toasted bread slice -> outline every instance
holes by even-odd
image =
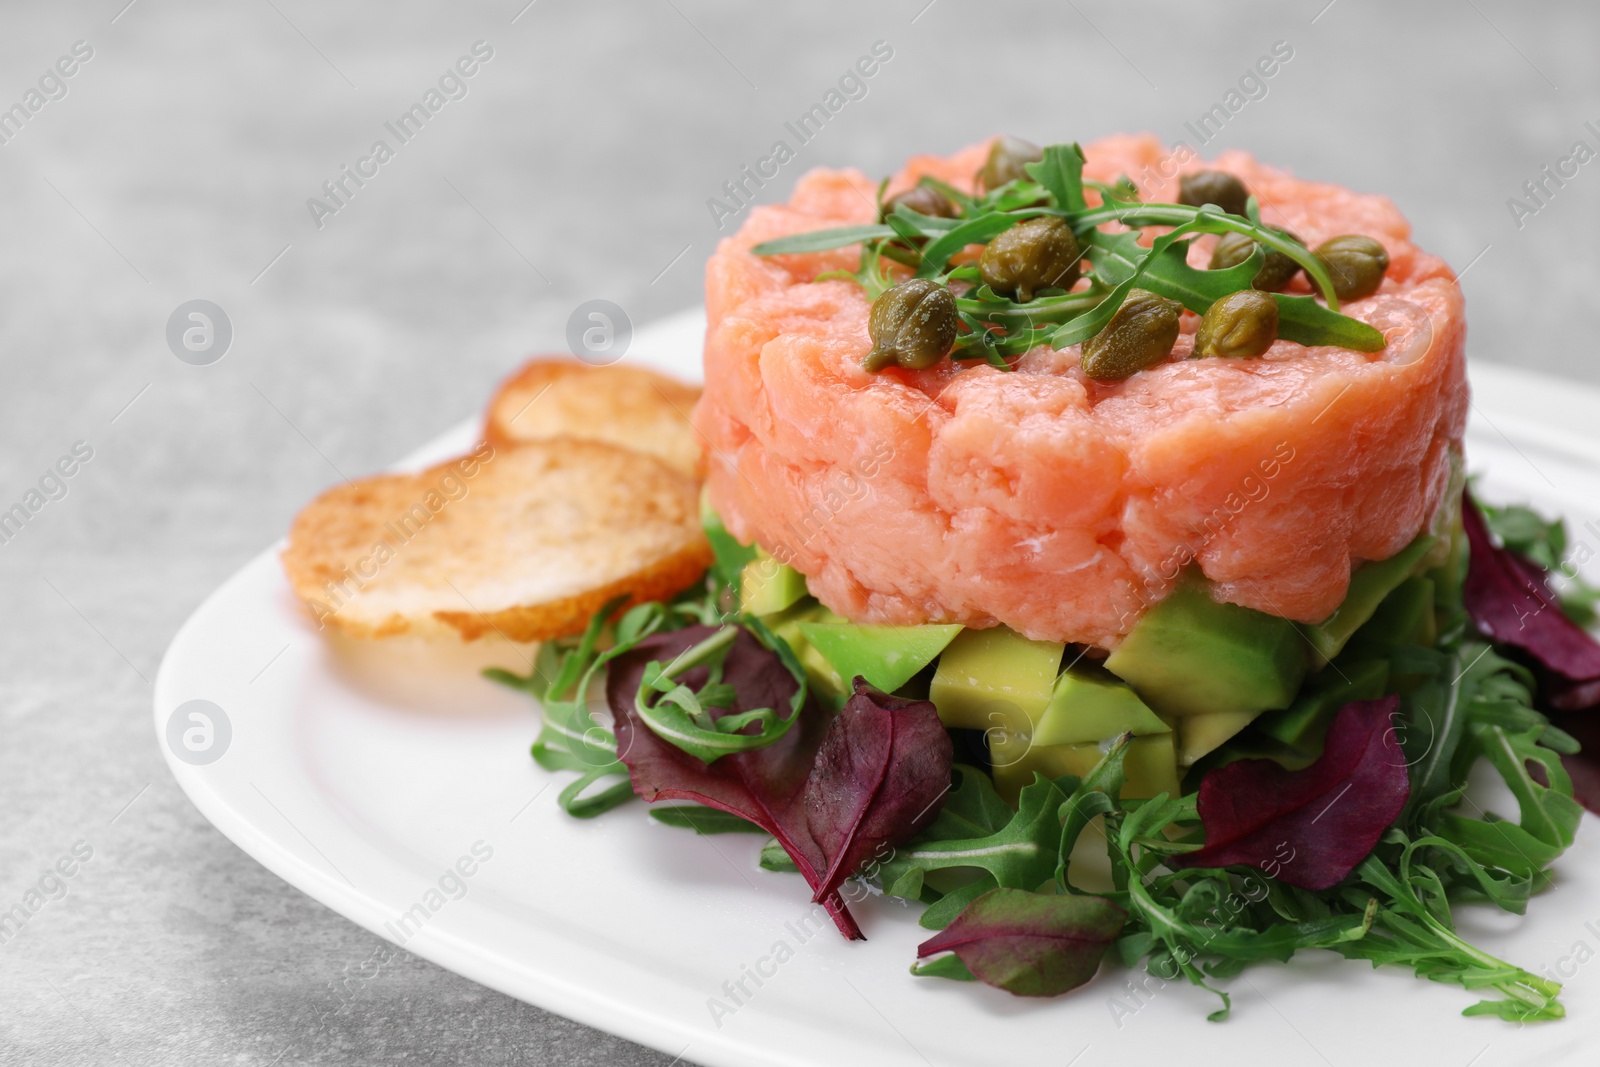
[[[292,587],[320,622],[360,636],[451,632],[468,641],[493,633],[520,643],[579,633],[596,610],[625,593],[632,603],[669,597],[697,580],[712,557],[699,523],[694,479],[645,454],[598,442],[556,438],[509,447],[482,443],[472,454],[416,474],[379,475],[328,490],[296,516],[282,560]]]
[[[686,474],[697,476],[701,461],[701,444],[688,419],[701,390],[644,368],[616,365],[597,367],[566,357],[535,357],[502,383],[487,406],[483,439],[497,446],[561,436],[601,441],[653,455]]]

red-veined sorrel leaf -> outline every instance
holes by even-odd
[[[1400,699],[1391,695],[1381,700],[1349,703],[1339,711],[1329,729],[1322,758],[1302,770],[1288,771],[1268,758],[1236,761],[1210,772],[1201,782],[1197,804],[1206,839],[1205,848],[1166,860],[1173,867],[1253,866],[1288,884],[1318,891],[1337,884],[1369,854],[1384,831],[1400,814],[1411,792],[1406,759],[1391,721]]]
[[[946,928],[918,946],[919,960],[952,952],[976,979],[1020,996],[1055,996],[1082,985],[1094,976],[1104,955],[1120,933],[1127,918],[1123,910],[1106,899],[1087,895],[1051,895],[1000,887],[975,898]]]
[[[858,676],[853,683],[854,693],[826,732],[806,787],[806,808],[811,835],[830,863],[820,886],[814,886],[819,900],[835,892],[842,883],[874,859],[885,860],[893,848],[933,821],[951,784],[952,744],[931,702],[900,699],[877,691]]]
[[[1468,571],[1463,588],[1463,604],[1479,630],[1492,641],[1519,649],[1537,663],[1542,688],[1550,705],[1560,710],[1581,710],[1600,703],[1600,643],[1567,617],[1550,588],[1546,571],[1519,553],[1496,545],[1471,495],[1463,493],[1462,520],[1469,544]]]
[[[713,628],[697,626],[649,637],[609,664],[606,687],[620,759],[628,767],[634,791],[647,802],[669,799],[691,800],[750,820],[777,839],[847,938],[863,937],[837,889],[881,849],[905,841],[937,814],[938,802],[951,781],[951,745],[930,704],[889,698],[860,683],[843,712],[832,718],[813,702],[806,703],[793,727],[771,745],[722,757],[709,764],[660,738],[637,718],[634,699],[650,661],[665,662],[712,635]],[[732,707],[709,709],[713,719],[763,707],[785,707],[797,684],[780,659],[742,629],[724,659],[722,680],[735,694]],[[697,689],[705,683],[708,669],[701,667],[682,675],[681,681]]]

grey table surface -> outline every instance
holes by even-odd
[[[1419,242],[1466,272],[1472,355],[1600,383],[1588,318],[1600,277],[1600,165],[1575,160],[1576,142],[1600,150],[1600,10],[1587,3],[1443,2],[1115,3],[816,2],[787,6],[687,0],[503,0],[321,4],[306,0],[74,2],[0,4],[0,106],[23,105],[0,136],[0,511],[20,502],[78,441],[93,453],[0,551],[0,910],[20,902],[73,847],[92,854],[0,949],[0,1061],[8,1064],[571,1063],[667,1064],[670,1058],[520,1003],[410,956],[344,1005],[332,985],[377,939],[276,879],[207,824],[169,778],[150,725],[151,678],[175,629],[209,591],[279,534],[302,502],[342,476],[372,472],[475,411],[495,381],[529,351],[562,347],[568,315],[585,299],[609,298],[641,323],[701,299],[701,264],[720,233],[707,203],[880,40],[894,54],[764,191],[775,199],[806,166],[852,164],[878,174],[912,151],[952,149],[1001,128],[1042,142],[1144,128],[1201,149],[1243,146],[1303,174],[1389,194],[1413,220]],[[330,214],[308,207],[406,109],[478,42],[491,51],[424,128]],[[195,297],[219,304],[234,332],[224,359],[200,367],[176,359],[166,339],[169,316]],[[1248,75],[1278,41],[1293,52],[1269,80]],[[1202,142],[1187,126],[1220,103],[1227,119]]]

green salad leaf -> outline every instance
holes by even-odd
[[[1082,212],[1088,210],[1083,191],[1082,169],[1085,160],[1080,146],[1075,143],[1051,146],[1044,149],[1042,161],[1025,165],[1025,172],[1048,191],[1056,206],[1068,212]]]

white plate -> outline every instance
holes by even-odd
[[[706,1065],[1136,1064],[1179,1058],[1188,1063],[1526,1063],[1563,1061],[1600,1036],[1600,964],[1579,965],[1600,948],[1600,833],[1587,817],[1576,847],[1559,862],[1559,888],[1536,901],[1525,920],[1474,909],[1462,921],[1468,935],[1503,958],[1569,975],[1566,1022],[1524,1027],[1458,1016],[1472,994],[1320,953],[1251,969],[1233,982],[1235,1018],[1221,1026],[1204,1021],[1217,1004],[1210,994],[1175,983],[1134,998],[1123,984],[1144,974],[1108,968],[1092,985],[1066,998],[1028,1002],[976,985],[910,977],[907,970],[923,932],[911,911],[879,898],[854,907],[870,941],[850,944],[816,920],[800,878],[758,870],[755,835],[698,836],[652,823],[636,803],[586,822],[567,817],[553,801],[566,776],[543,773],[527,755],[538,721],[532,702],[483,680],[461,663],[424,666],[414,645],[362,656],[321,641],[291,598],[272,548],[237,573],[200,607],[176,635],[155,683],[154,724],[164,740],[173,711],[189,700],[211,700],[228,716],[232,739],[215,763],[190,766],[162,744],[177,780],[205,816],[260,863],[339,913],[394,941],[401,915],[419,903],[428,919],[403,942],[406,949],[509,995]],[[1600,481],[1600,391],[1479,364],[1468,454],[1488,500],[1527,500],[1572,519],[1575,534],[1600,550]],[[638,331],[632,345],[638,359],[698,379],[703,318],[696,310]],[[477,427],[466,424],[406,460],[406,467],[445,457],[469,444]],[[493,854],[469,879],[446,876],[475,847]],[[381,959],[357,970],[353,982],[384,980]]]

